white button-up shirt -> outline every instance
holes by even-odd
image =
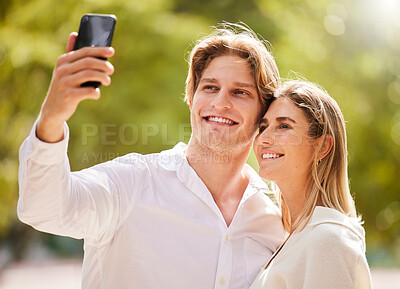
[[[35,135],[36,126],[20,148],[20,168],[19,173],[20,195],[17,214],[22,221],[42,231],[77,238],[84,238],[84,252],[82,288],[98,288],[183,289],[232,288],[243,289],[249,287],[261,267],[282,242],[286,235],[282,225],[280,211],[266,195],[267,186],[247,164],[244,169],[250,180],[232,222],[228,228],[220,211],[207,188],[189,164],[184,153],[185,144],[179,143],[172,149],[156,154],[143,155],[134,153],[76,172],[71,172],[67,156],[68,130],[66,125],[64,140],[53,144],[41,142]]]

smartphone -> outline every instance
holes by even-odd
[[[113,36],[117,19],[115,15],[109,14],[86,14],[82,16],[80,24],[77,38],[74,46],[74,50],[80,49],[80,48],[88,46],[98,46],[100,47],[111,46]],[[96,88],[100,86],[100,82],[90,81],[81,84],[81,88],[82,87],[92,86]],[[105,60],[107,58],[100,58]]]

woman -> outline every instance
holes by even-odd
[[[275,93],[275,97],[260,124],[259,133],[255,140],[254,148],[259,164],[259,172],[260,176],[275,183],[278,188],[284,226],[290,234],[285,242],[262,269],[250,289],[265,288],[279,289],[284,288],[325,289],[371,288],[371,278],[365,255],[365,232],[361,225],[361,220],[357,217],[354,202],[349,191],[347,171],[347,157],[345,123],[340,109],[335,101],[324,91],[311,83],[303,81],[288,81]]]

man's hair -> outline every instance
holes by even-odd
[[[280,86],[280,78],[278,69],[274,59],[267,47],[267,42],[261,39],[249,28],[243,24],[224,23],[221,28],[214,28],[213,33],[197,42],[190,55],[189,62],[189,69],[186,81],[186,87],[185,100],[188,104],[192,103],[194,95],[201,79],[203,72],[214,58],[221,56],[231,55],[238,56],[246,60],[250,65],[255,82],[262,109],[263,116],[274,92]]]
[[[316,148],[313,159],[311,163],[306,198],[306,204],[299,216],[292,224],[282,195],[279,196],[283,215],[283,222],[286,229],[290,228],[301,230],[307,224],[316,205],[318,200],[322,201],[323,205],[329,208],[335,209],[342,213],[351,217],[357,217],[354,201],[350,193],[347,169],[347,144],[345,123],[343,115],[336,101],[324,90],[317,85],[307,81],[291,80],[283,84],[275,93],[275,99],[280,98],[284,98],[288,99],[301,109],[306,117],[309,125],[308,133],[308,137],[315,139],[320,138],[319,144]],[[333,145],[328,154],[321,159],[318,158],[324,150],[325,139],[330,135],[333,140]]]

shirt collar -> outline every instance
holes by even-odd
[[[243,169],[244,169],[245,173],[249,176],[249,183],[246,189],[242,198],[241,203],[242,203],[254,195],[260,192],[265,193],[265,194],[271,191],[268,186],[251,166],[246,163]]]
[[[176,171],[178,178],[183,182],[190,186],[188,183],[190,183],[194,180],[190,176],[197,175],[186,159],[185,151],[187,147],[187,143],[179,142],[171,149],[163,151],[160,155],[159,162],[160,166],[169,171]],[[245,173],[249,176],[249,183],[243,195],[241,203],[242,203],[249,198],[255,194],[259,192],[266,193],[270,191],[267,185],[255,171],[251,166],[246,163],[243,169]]]
[[[163,168],[169,171],[177,171],[181,169],[183,164],[186,162],[188,165],[184,151],[186,149],[187,145],[182,142],[178,142],[172,149],[166,150],[161,152],[158,161],[159,165]]]

